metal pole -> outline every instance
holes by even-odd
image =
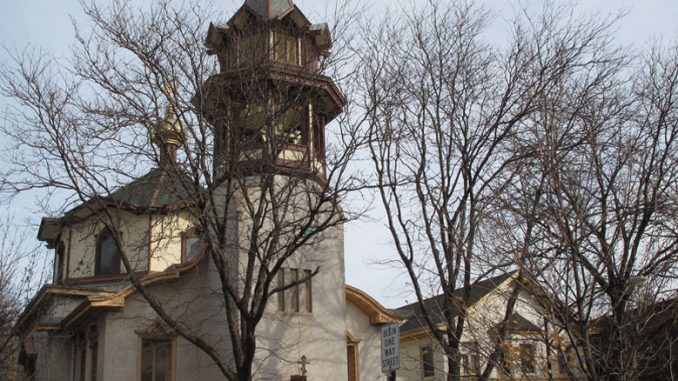
[[[396,381],[396,371],[392,371],[389,376],[388,379],[388,381]]]

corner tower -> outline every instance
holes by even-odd
[[[248,0],[225,25],[210,25],[206,41],[208,53],[217,56],[221,72],[208,79],[195,99],[204,116],[214,129],[214,165],[217,173],[239,176],[257,175],[264,172],[314,177],[322,181],[325,176],[325,126],[341,112],[345,104],[345,99],[331,79],[321,74],[324,58],[329,56],[333,41],[327,24],[312,24],[291,0]]]

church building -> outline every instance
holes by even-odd
[[[21,342],[17,380],[53,381],[141,381],[224,380],[217,357],[232,361],[231,328],[226,320],[224,296],[223,277],[244,278],[243,270],[252,256],[242,250],[252,229],[247,213],[233,213],[233,223],[226,231],[232,250],[228,264],[216,264],[205,238],[211,232],[194,212],[194,181],[174,165],[182,141],[182,127],[171,104],[164,118],[155,126],[153,140],[161,153],[158,167],[107,195],[78,205],[57,218],[43,218],[37,237],[55,252],[53,283],[43,287],[22,313],[15,331]],[[325,126],[341,113],[346,101],[332,79],[318,74],[323,57],[329,54],[332,40],[327,24],[312,24],[290,0],[248,0],[225,25],[210,25],[205,45],[218,60],[221,71],[208,79],[194,101],[214,130],[214,179],[228,179],[236,170],[240,179],[253,179],[273,172],[280,187],[301,178],[300,184],[322,184],[325,176]],[[288,258],[277,271],[275,287],[285,288],[269,299],[256,331],[256,344],[252,372],[254,380],[383,380],[380,361],[380,326],[400,321],[400,317],[357,288],[345,284],[343,223],[339,220],[320,234],[319,239]],[[165,311],[188,332],[217,351],[214,357],[168,325],[158,310]],[[240,160],[236,169],[226,158],[236,156]],[[257,70],[243,70],[257,63]],[[140,284],[136,288],[131,282],[132,277]],[[294,216],[298,209],[287,211]]]

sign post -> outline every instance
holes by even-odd
[[[400,337],[399,324],[391,324],[381,327],[381,354],[382,372],[389,375],[389,381],[396,381],[396,370],[400,368],[400,356],[399,349]]]

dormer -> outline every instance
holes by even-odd
[[[47,247],[53,249],[55,257],[53,283],[77,284],[81,283],[94,284],[126,279],[128,275],[121,261],[121,253],[125,253],[135,273],[140,275],[165,271],[170,266],[194,260],[201,244],[201,233],[191,209],[193,202],[190,180],[180,172],[157,167],[145,175],[113,192],[107,197],[87,202],[72,209],[59,218],[43,218],[38,234],[38,239],[47,243]],[[112,216],[116,223],[110,228],[103,223],[102,216]],[[120,245],[114,236],[120,240]]]

